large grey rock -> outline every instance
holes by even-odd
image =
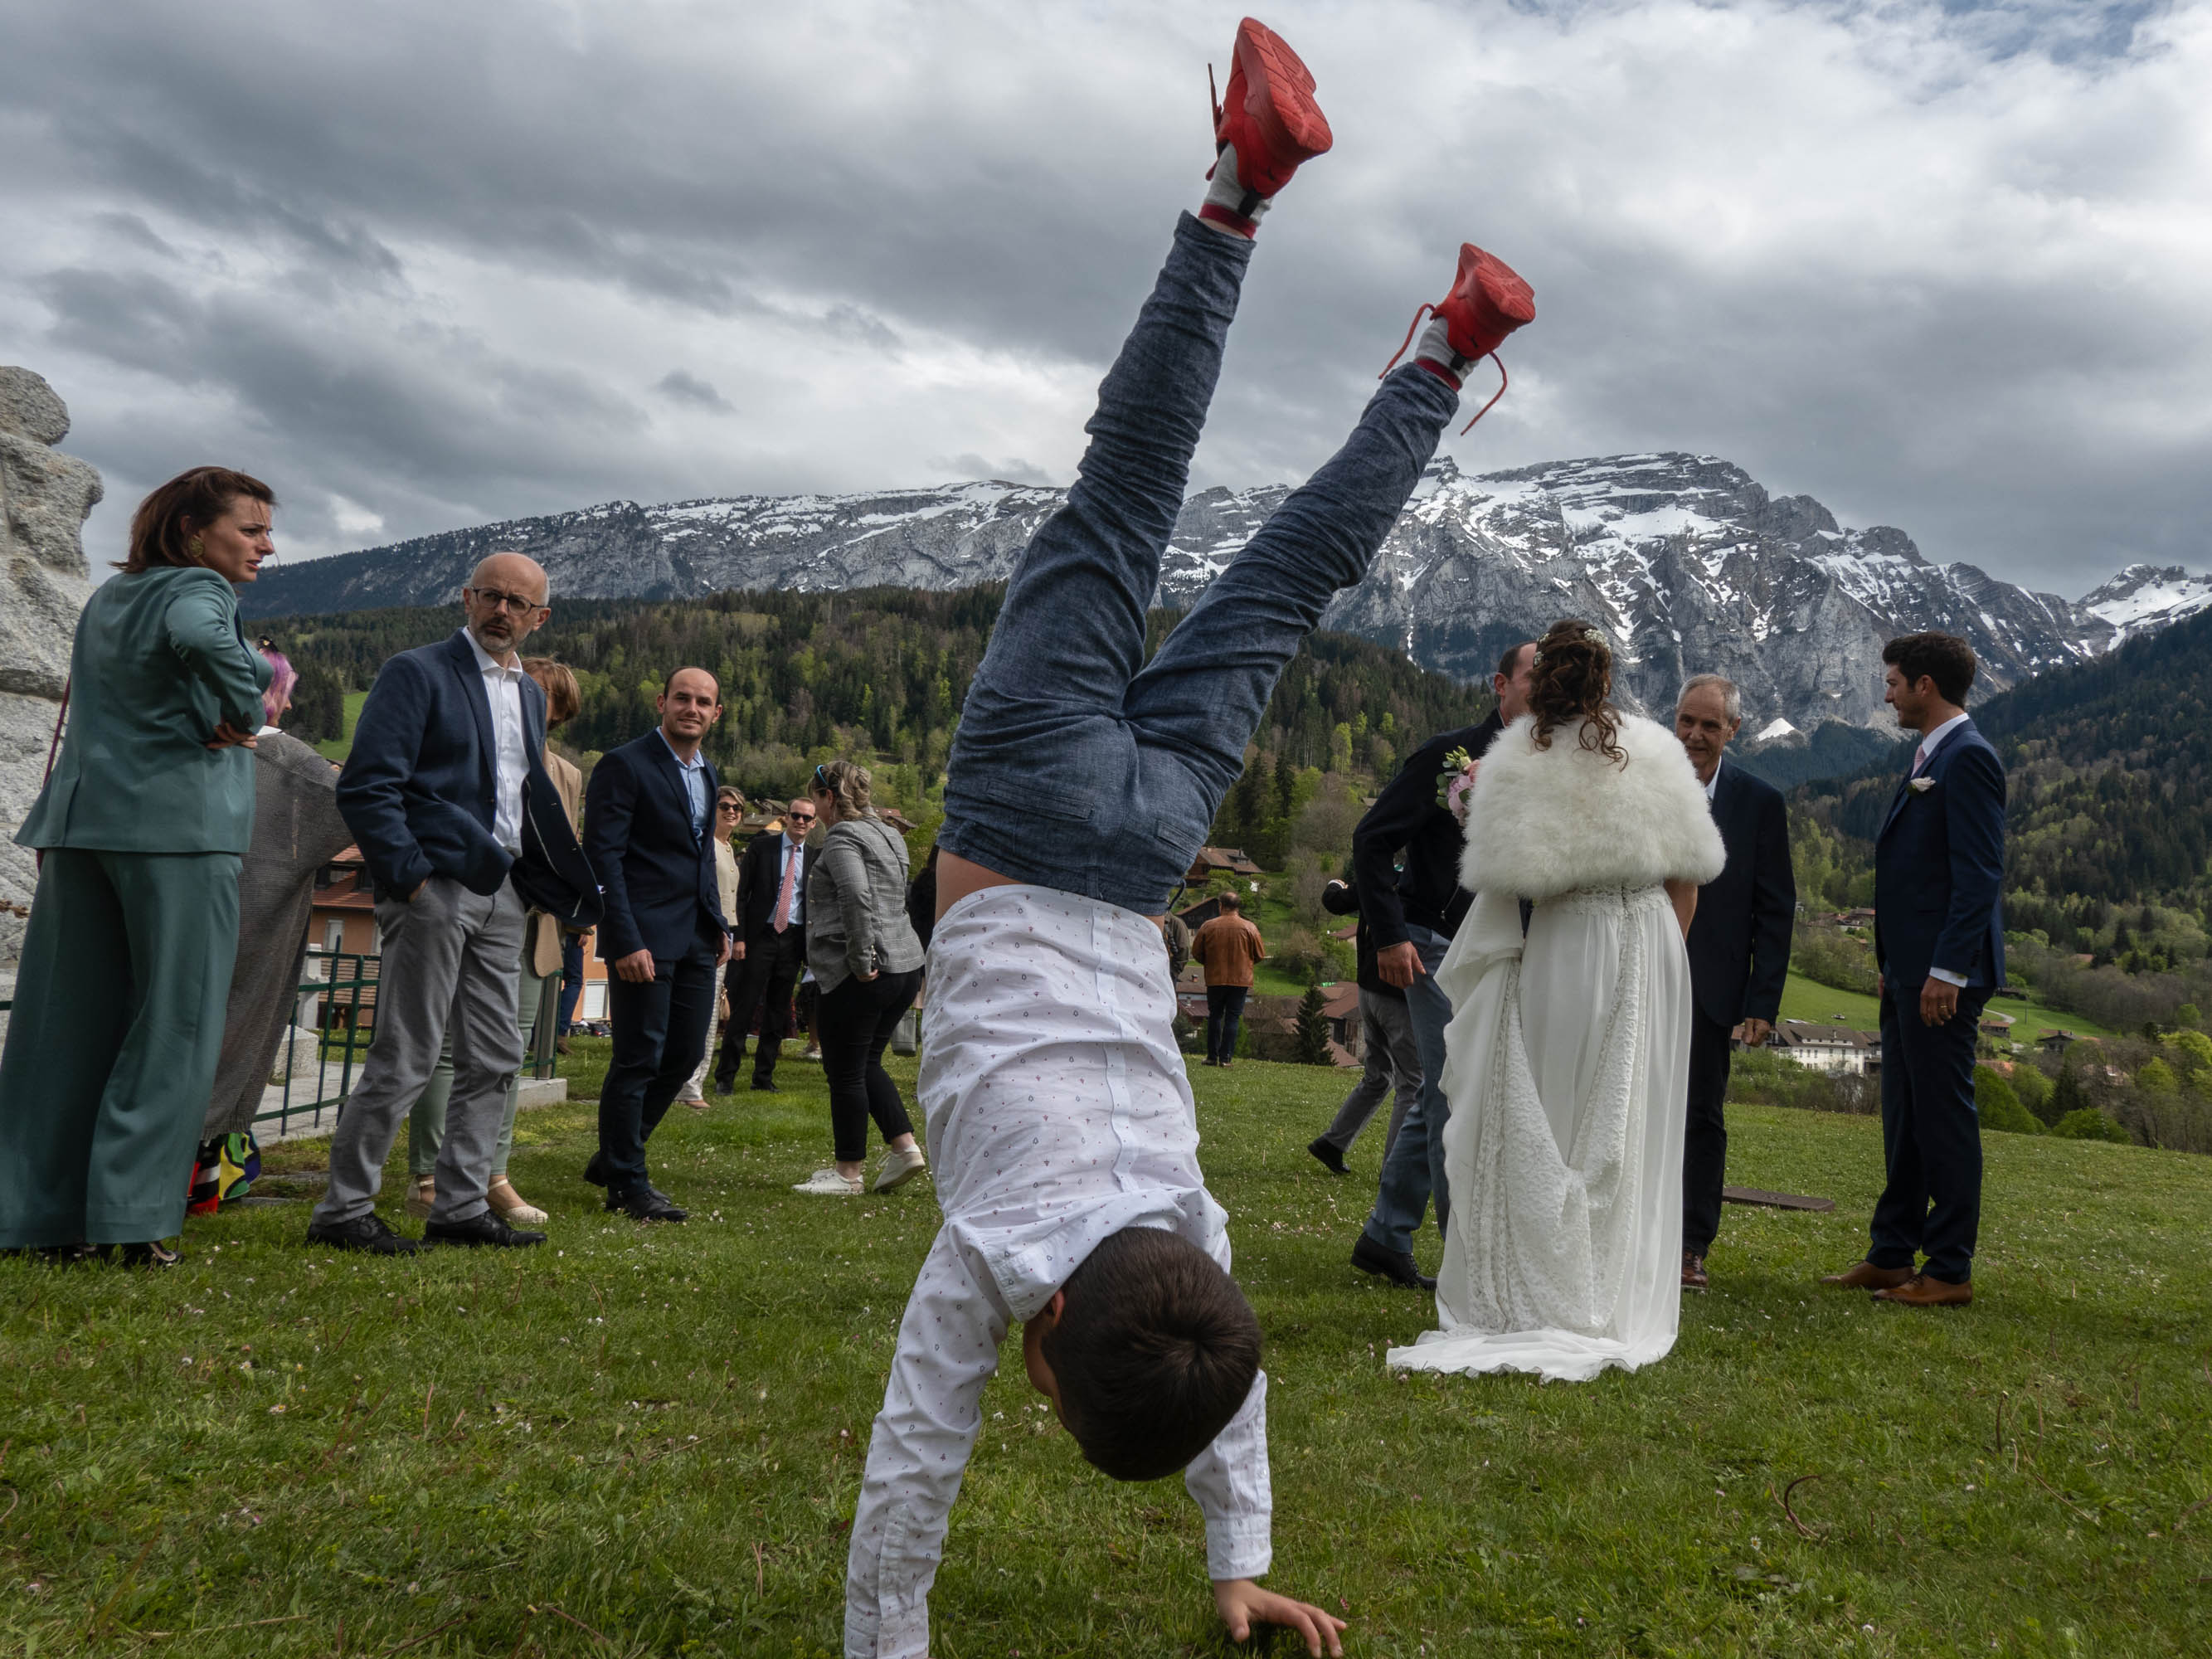
[[[21,434],[46,446],[59,442],[69,431],[70,419],[65,404],[40,374],[21,367],[0,367],[0,431]]]
[[[41,376],[21,368],[0,368],[0,965],[16,962],[36,879],[34,858],[11,840],[42,785],[55,733],[77,618],[91,590],[80,537],[84,518],[103,493],[97,471],[48,447],[69,430],[67,409]]]

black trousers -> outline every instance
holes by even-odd
[[[744,959],[732,959],[725,970],[731,1012],[714,1070],[718,1088],[726,1092],[733,1087],[757,1010],[763,1010],[753,1071],[756,1083],[771,1082],[789,1018],[793,989],[804,965],[804,929],[794,925],[780,935],[770,931],[747,941]]]
[[[1727,1140],[1723,1107],[1731,1067],[1731,1029],[1711,1020],[1700,1012],[1693,1014],[1688,1075],[1688,1091],[1683,1170],[1684,1201],[1683,1249],[1701,1256],[1708,1255],[1718,1230],[1722,1211]]]
[[[1206,1037],[1206,1057],[1209,1061],[1224,1061],[1232,1060],[1239,1036],[1242,1015],[1250,988],[1241,986],[1216,987],[1209,985],[1206,991],[1208,1007]]]
[[[716,998],[716,961],[721,939],[719,929],[702,920],[699,934],[682,957],[655,957],[653,980],[635,984],[610,972],[608,998],[613,1052],[599,1105],[600,1152],[611,1196],[623,1196],[648,1184],[644,1146],[678,1091],[696,1068],[711,1035]]]
[[[880,1062],[900,1018],[912,1005],[921,984],[921,969],[897,974],[881,974],[872,981],[849,977],[820,996],[818,1018],[824,1073],[830,1089],[836,1160],[856,1164],[866,1158],[867,1121],[872,1116],[886,1143],[913,1131],[896,1086]]]
[[[1919,987],[1887,987],[1881,1004],[1882,1048],[1881,1101],[1887,1182],[1873,1212],[1868,1261],[1880,1268],[1912,1267],[1922,1253],[1929,1275],[1953,1284],[1969,1281],[1978,1235],[1983,1159],[1972,1075],[1979,1017],[1990,993],[1984,987],[1961,989],[1956,1014],[1942,1027],[1926,1025],[1919,1016]]]

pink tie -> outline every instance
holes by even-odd
[[[1911,775],[1917,775],[1924,766],[1927,759],[1927,752],[1924,744],[1917,749]]]
[[[773,918],[773,930],[779,933],[787,930],[789,925],[793,902],[795,878],[799,860],[795,849],[790,849],[785,854],[785,866]]]

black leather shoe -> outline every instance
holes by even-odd
[[[583,1177],[588,1183],[605,1188],[608,1184],[609,1178],[605,1170],[602,1154],[595,1152],[583,1171]]]
[[[311,1224],[305,1240],[310,1245],[322,1245],[382,1255],[410,1255],[423,1249],[422,1241],[395,1232],[374,1212],[343,1222]]]
[[[620,1195],[611,1191],[605,1204],[607,1211],[627,1215],[631,1218],[641,1222],[681,1223],[688,1220],[688,1212],[656,1189],[647,1186]]]
[[[753,1092],[781,1092],[780,1087],[772,1080],[765,1080],[756,1079],[750,1085]]]
[[[520,1248],[538,1245],[547,1241],[546,1232],[515,1229],[502,1217],[488,1209],[476,1216],[460,1221],[429,1221],[425,1224],[424,1240],[425,1243],[470,1247]]]
[[[1405,1288],[1433,1291],[1437,1280],[1420,1273],[1412,1253],[1390,1250],[1376,1243],[1363,1231],[1351,1255],[1352,1265],[1362,1271],[1384,1278]]]
[[[1324,1139],[1317,1138],[1308,1145],[1308,1152],[1337,1176],[1348,1176],[1348,1168],[1340,1152],[1334,1146]]]

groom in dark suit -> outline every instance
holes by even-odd
[[[1679,697],[1674,729],[1705,789],[1728,854],[1723,873],[1701,888],[1686,943],[1693,996],[1685,1154],[1682,1288],[1702,1292],[1710,1285],[1705,1264],[1721,1219],[1727,1139],[1723,1105],[1729,1078],[1733,1029],[1741,1022],[1747,1047],[1764,1043],[1777,1018],[1789,966],[1796,900],[1786,810],[1779,791],[1723,759],[1723,750],[1741,726],[1741,704],[1738,687],[1719,674],[1691,678]]]
[[[730,932],[720,906],[712,835],[712,815],[719,781],[699,745],[720,710],[717,682],[706,670],[686,666],[672,672],[659,701],[661,725],[642,737],[605,753],[592,770],[584,805],[585,847],[605,887],[605,919],[599,932],[599,954],[610,965],[609,1002],[614,1051],[599,1102],[599,1148],[585,1177],[607,1188],[606,1207],[641,1221],[682,1222],[688,1214],[648,1181],[644,1145],[704,1053],[714,1015],[717,970],[730,957]]]
[[[1917,1306],[1961,1305],[1972,1301],[1971,1270],[1978,1230],[1983,1164],[1972,1075],[1980,1012],[2005,976],[2001,911],[2006,781],[1998,757],[1963,708],[1978,664],[1966,641],[1929,631],[1893,640],[1885,649],[1887,696],[1902,726],[1922,734],[1911,771],[1898,790],[1876,841],[1875,951],[1881,978],[1882,1112],[1887,1182],[1873,1213],[1867,1258],[1822,1282],[1875,1291],[1876,1299]]]

